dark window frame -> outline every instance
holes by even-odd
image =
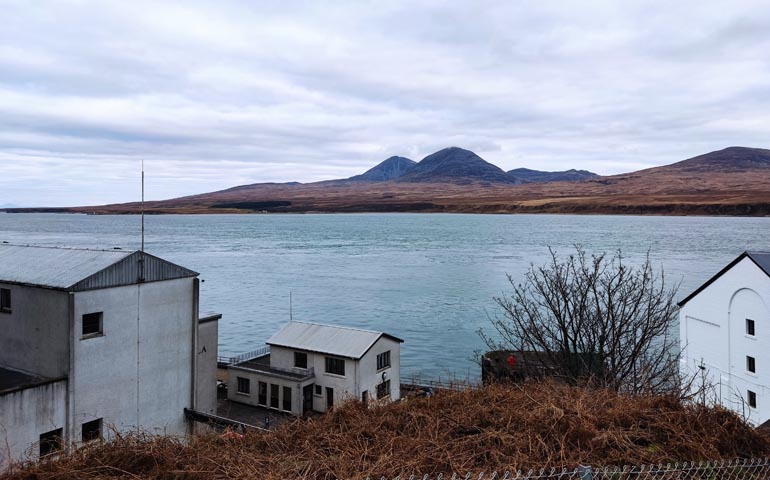
[[[750,390],[747,390],[747,402],[750,408],[756,408],[757,406],[757,400],[756,393]]]
[[[280,387],[278,384],[274,384],[270,383],[270,407],[275,409],[279,409],[280,403]]]
[[[756,373],[756,362],[755,357],[747,355],[746,358],[746,368],[748,372],[752,373]]]
[[[43,457],[63,451],[63,428],[59,428],[54,430],[44,433],[39,436],[39,456]]]
[[[307,353],[303,352],[299,352],[295,351],[294,354],[294,367],[297,368],[307,369],[308,361]],[[297,361],[301,359],[303,361]]]
[[[257,404],[263,406],[267,407],[268,387],[266,382],[258,381],[258,397]]]
[[[340,358],[331,357],[325,356],[325,373],[345,377],[345,360]]]
[[[250,378],[244,377],[236,377],[236,393],[243,395],[250,395]]]
[[[746,331],[746,335],[752,336],[752,337],[756,335],[755,332],[755,320],[747,318],[745,322]]]
[[[390,379],[384,381],[376,386],[377,400],[390,396],[391,392],[391,383]]]
[[[376,359],[377,363],[377,371],[392,367],[391,366],[391,352],[392,351],[388,350],[377,355]]]
[[[323,389],[322,385],[316,384],[314,386],[314,395],[319,397],[323,396]]]
[[[103,311],[93,312],[82,315],[81,322],[81,338],[90,338],[104,335],[103,334]]]
[[[103,427],[102,417],[94,420],[82,423],[81,426],[81,439],[83,443],[101,439],[102,437],[102,425]]]
[[[291,387],[283,386],[282,391],[283,396],[282,401],[282,410],[292,412],[292,394],[293,392]]]
[[[0,288],[0,313],[12,313],[12,296],[10,288]]]

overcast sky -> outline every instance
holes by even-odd
[[[354,176],[393,154],[418,160],[447,145],[468,148],[506,170],[520,166],[553,171],[577,167],[608,175],[664,164],[732,145],[770,147],[770,4],[766,1],[599,2],[577,1],[423,2],[410,1],[298,2],[88,2],[0,1],[0,205],[65,206],[138,200],[140,158],[146,161],[148,199],[163,199],[257,182],[312,181]]]

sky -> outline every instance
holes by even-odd
[[[140,199],[140,161],[145,161],[147,199],[163,199],[261,182],[316,181],[354,176],[394,154],[418,160],[444,147],[459,145],[506,170],[522,167],[544,170],[585,169],[607,175],[662,165],[730,146],[770,147],[770,4],[766,0],[748,1],[464,1],[277,1],[145,2],[0,0],[0,206],[67,206],[107,204]]]

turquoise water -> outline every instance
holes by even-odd
[[[656,217],[542,215],[355,214],[345,215],[269,215],[146,216],[146,250],[201,273],[201,309],[218,311],[224,315],[220,325],[220,354],[229,355],[257,348],[289,318],[289,296],[292,292],[294,319],[382,330],[403,338],[402,365],[405,375],[479,377],[478,368],[470,360],[475,350],[484,348],[476,332],[480,328],[489,329],[488,317],[499,313],[492,298],[508,291],[506,273],[519,280],[530,264],[544,264],[550,246],[568,254],[576,243],[593,252],[621,250],[632,262],[642,261],[648,249],[654,262],[664,268],[669,281],[681,282],[680,299],[744,250],[770,250],[770,218]],[[139,248],[139,216],[98,216],[39,214],[0,214],[0,240],[12,243],[107,248]]]

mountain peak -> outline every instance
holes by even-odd
[[[362,174],[351,177],[347,180],[356,181],[386,181],[398,178],[411,169],[417,163],[412,160],[405,157],[396,156],[392,156]]]
[[[442,149],[426,157],[405,174],[398,179],[399,182],[410,182],[414,183],[429,182],[470,183],[476,182],[489,183],[504,183],[511,184],[522,183],[521,181],[508,175],[500,168],[487,162],[472,151],[453,146]]]
[[[759,168],[770,168],[770,150],[765,149],[736,146],[732,146],[726,148],[701,155],[682,161],[673,164],[667,167],[661,168],[669,168],[686,171],[698,171],[702,170],[706,172],[718,171],[723,172],[742,172]]]
[[[508,174],[516,177],[528,182],[541,183],[567,181],[581,181],[590,179],[599,176],[591,171],[571,169],[564,171],[541,171],[524,168],[517,168],[507,172]]]

